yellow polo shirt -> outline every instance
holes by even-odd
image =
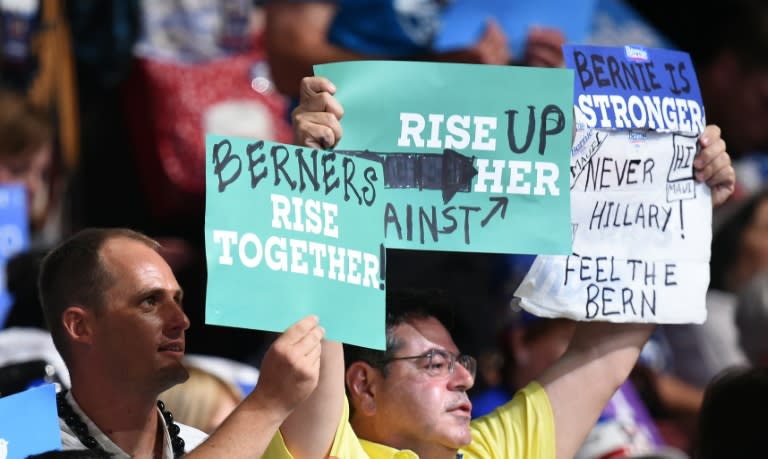
[[[464,459],[555,459],[555,433],[554,420],[550,403],[545,391],[538,383],[533,382],[517,393],[511,401],[487,415],[471,421],[472,443],[460,451]],[[359,439],[352,429],[348,421],[349,412],[348,403],[345,399],[343,413],[334,440],[330,455],[342,459],[419,459],[416,454],[408,450],[399,450],[380,444]],[[272,440],[263,457],[267,459],[285,459],[292,458],[279,431]]]

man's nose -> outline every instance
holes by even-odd
[[[471,388],[474,384],[475,379],[471,372],[460,363],[456,362],[453,372],[451,376],[451,384],[453,389],[460,390],[467,390]]]
[[[167,328],[170,330],[186,331],[190,326],[190,321],[180,304],[174,301],[175,302],[170,302],[169,307],[170,311],[168,314]]]

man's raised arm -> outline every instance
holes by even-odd
[[[545,389],[551,402],[555,423],[557,459],[572,458],[582,444],[598,418],[600,413],[613,394],[626,379],[634,366],[642,348],[655,328],[655,324],[620,324],[597,322],[583,322],[578,324],[575,334],[566,353],[540,377],[539,381]],[[707,183],[712,191],[713,206],[720,205],[728,199],[735,187],[735,173],[719,128],[713,125],[706,127],[699,140],[701,149],[694,162],[695,179]]]
[[[319,383],[317,387],[307,400],[297,407],[280,428],[286,446],[293,456],[298,459],[323,459],[328,456],[341,418],[345,396],[344,381],[344,355],[341,343],[325,340],[322,345],[322,352]]]
[[[548,395],[552,407],[555,424],[557,459],[572,458],[584,441],[597,420],[602,410],[611,397],[628,376],[634,365],[644,344],[650,336],[655,326],[654,324],[619,324],[600,322],[582,322],[577,325],[577,329],[566,353],[538,378]]]
[[[316,387],[320,364],[321,344],[324,333],[316,317],[310,316],[294,324],[271,345],[263,360],[259,379],[255,388],[240,404],[236,409],[208,439],[184,457],[191,459],[261,457],[274,434],[293,409],[308,397]]]
[[[319,383],[317,387],[307,400],[297,407],[280,428],[285,445],[295,458],[325,458],[330,450],[342,413],[345,394],[344,383],[344,357],[341,343],[325,340],[322,345],[322,350]],[[293,113],[294,140],[296,144],[325,149],[333,148],[339,141],[342,133],[339,120],[343,115],[343,109],[334,97],[335,87],[329,80],[319,77],[307,77],[302,80],[299,91],[300,103]]]

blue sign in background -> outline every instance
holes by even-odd
[[[28,248],[29,244],[29,229],[26,196],[26,189],[20,185],[5,185],[0,187],[0,327],[4,324],[13,300],[7,289],[6,276],[6,264],[12,256]]]
[[[683,52],[631,45],[620,47],[577,46],[566,45],[563,47],[566,66],[575,70],[574,104],[579,116],[588,127],[604,129],[649,129],[664,132],[673,132],[701,134],[706,124],[703,104],[695,71],[688,54]]]
[[[22,459],[32,454],[61,449],[61,436],[55,398],[55,385],[48,384],[0,399],[0,456],[9,459]],[[7,456],[3,455],[3,450],[7,450]]]
[[[697,101],[701,105],[701,97],[694,67],[687,52],[630,45],[615,47],[576,45],[563,45],[566,67],[574,69],[575,84],[574,89],[574,102],[581,94],[600,95],[620,95],[626,97],[633,95],[644,95],[683,98]]]

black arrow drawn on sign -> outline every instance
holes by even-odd
[[[495,201],[496,203],[485,218],[481,222],[481,227],[485,227],[493,216],[499,211],[501,212],[500,216],[503,220],[505,217],[509,200],[507,197],[490,197],[489,200],[491,201]]]
[[[399,188],[403,189],[414,188],[421,190],[441,190],[444,205],[448,203],[457,192],[469,192],[473,178],[479,173],[474,166],[474,157],[467,157],[451,149],[444,149],[443,154],[409,153],[382,153],[369,151],[335,150],[336,153],[352,155],[379,161],[383,164],[385,188]]]

